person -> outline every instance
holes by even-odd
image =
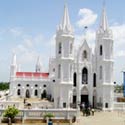
[[[94,108],[92,108],[92,111],[91,109],[92,112],[93,117],[94,115]]]
[[[26,99],[24,97],[24,105],[26,103]]]
[[[48,124],[49,125],[53,125],[52,119],[49,119]]]
[[[90,115],[91,109],[91,107],[88,107],[88,114],[90,117],[91,113]]]
[[[83,102],[82,105],[82,111],[85,107],[85,104]]]

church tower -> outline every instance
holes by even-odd
[[[55,91],[54,101],[56,109],[57,108],[65,108],[69,107],[71,102],[72,102],[72,89],[73,83],[72,79],[73,67],[73,60],[74,62],[73,55],[73,50],[74,38],[73,29],[71,25],[68,10],[68,8],[65,4],[64,9],[64,14],[61,23],[57,28],[56,37],[56,76],[55,74],[56,78],[55,86],[56,86],[54,91]]]
[[[10,78],[11,76],[10,80],[11,80],[15,77],[17,69],[17,64],[16,55],[17,54],[13,53],[12,62],[11,61],[10,72]]]
[[[112,32],[109,28],[107,17],[106,13],[105,6],[103,8],[101,20],[99,28],[97,32],[96,33],[96,45],[95,50],[96,62],[97,82],[97,94],[98,92],[97,102],[101,105],[104,110],[111,109],[112,109],[113,97],[113,63],[114,65],[113,56],[113,39]]]
[[[38,57],[36,65],[36,72],[41,72],[42,70],[42,66],[40,61],[40,57]]]
[[[18,69],[17,64],[16,55],[17,54],[13,53],[12,61],[10,67],[10,94],[13,95],[14,93],[13,94],[14,90],[14,85],[15,87],[14,82],[14,81],[16,77],[17,67]]]

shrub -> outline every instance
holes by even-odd
[[[15,118],[15,117],[19,112],[19,110],[14,106],[10,106],[4,111],[3,115],[4,117],[11,118],[11,120]]]
[[[54,114],[50,113],[46,113],[44,116],[45,120],[47,118],[52,119],[50,118],[54,117]]]

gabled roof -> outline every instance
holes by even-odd
[[[84,40],[84,41],[80,47],[80,52],[84,47],[84,49],[89,50],[90,50],[90,48],[86,40]]]

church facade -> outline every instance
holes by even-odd
[[[13,97],[34,98],[48,98],[54,102],[54,108],[68,108],[72,106],[70,105],[75,105],[77,108],[77,105],[82,103],[91,105],[94,107],[99,107],[105,110],[112,110],[113,108],[114,87],[113,76],[113,63],[114,65],[113,56],[113,39],[112,32],[109,27],[107,18],[105,8],[103,8],[102,15],[99,27],[96,33],[96,39],[94,51],[93,53],[92,50],[89,46],[86,39],[81,41],[81,45],[75,53],[74,52],[75,47],[74,42],[75,38],[73,28],[70,22],[70,20],[67,6],[64,7],[64,14],[61,22],[57,28],[55,41],[56,45],[55,58],[51,58],[49,62],[49,71],[44,74],[41,70],[41,65],[40,58],[38,58],[36,66],[36,72],[22,72],[18,70],[16,59],[16,55],[14,53],[11,65],[10,84],[10,93]]]

